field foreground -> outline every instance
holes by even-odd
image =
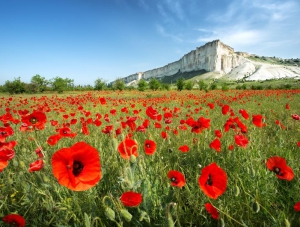
[[[213,91],[206,93],[201,91],[141,92],[134,91],[118,92],[104,91],[58,95],[22,96],[4,96],[0,97],[0,204],[0,224],[12,222],[6,215],[15,214],[21,215],[14,221],[18,223],[23,216],[26,226],[210,226],[300,226],[300,220],[300,169],[299,165],[300,153],[300,116],[300,90],[268,90],[256,91],[248,90],[236,91]],[[23,222],[16,226],[24,226]]]

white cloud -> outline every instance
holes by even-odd
[[[210,27],[202,27],[197,31],[201,32],[196,42],[206,42],[218,39],[231,46],[236,49],[243,50],[248,49],[259,50],[259,48],[269,49],[279,47],[281,45],[285,45],[290,46],[296,43],[296,39],[299,39],[300,35],[300,25],[298,21],[300,20],[300,4],[292,0],[281,1],[273,0],[266,1],[254,0],[234,0],[225,10],[211,13],[206,17]],[[210,29],[212,33],[210,34],[206,31]]]

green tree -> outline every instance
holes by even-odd
[[[119,90],[120,91],[124,90],[125,86],[125,84],[123,80],[119,78],[120,79],[117,79],[114,83],[114,84],[113,88]]]
[[[17,78],[16,78],[12,81],[7,80],[4,85],[4,90],[10,94],[19,94],[25,92],[25,86],[26,84],[20,80],[20,77],[19,77]]]
[[[95,80],[94,86],[94,90],[99,90],[97,91],[104,90],[106,86],[106,81],[100,78],[99,78]]]
[[[148,84],[150,89],[154,91],[158,90],[161,86],[160,80],[159,82],[156,78],[152,78],[149,82],[149,84]]]
[[[198,83],[199,89],[202,90],[206,90],[208,86],[203,80],[199,80]]]
[[[49,83],[49,81],[48,81],[43,77],[38,74],[37,74],[31,78],[31,86],[29,87],[33,88],[31,89],[36,91],[34,92],[42,92],[46,90],[47,86]]]
[[[140,79],[142,80],[139,80],[138,84],[137,84],[139,92],[140,91],[145,91],[148,85],[146,81],[144,79]]]
[[[187,81],[185,84],[185,88],[188,90],[192,90],[193,89],[194,83],[191,81]]]
[[[55,77],[51,82],[51,83],[53,90],[59,92],[57,93],[62,93],[63,91],[70,90],[74,88],[74,84],[73,82],[74,80],[67,78],[64,79],[60,77]]]
[[[210,90],[214,90],[217,89],[217,84],[216,83],[212,83],[210,87]]]
[[[225,82],[222,86],[222,91],[228,91],[229,89],[229,87]]]
[[[165,83],[161,85],[163,89],[167,90],[167,91],[171,90],[171,86],[172,85],[168,84]]]
[[[181,78],[177,80],[176,83],[177,89],[180,91],[184,89],[185,83],[185,79],[183,78]]]

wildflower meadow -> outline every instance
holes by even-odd
[[[225,91],[217,90],[206,92],[197,90],[185,91],[149,91],[141,92],[133,91],[115,91],[71,92],[64,94],[14,95],[0,95],[0,226],[83,226],[87,227],[104,226],[177,226],[181,227],[194,226],[300,226],[300,90],[233,90]]]

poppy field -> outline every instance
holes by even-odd
[[[300,226],[300,101],[300,90],[238,90],[224,91],[216,90],[211,92],[197,91],[157,91],[153,92],[119,91],[82,92],[63,94],[0,96],[0,226],[84,226],[88,227],[103,226],[290,226]]]

